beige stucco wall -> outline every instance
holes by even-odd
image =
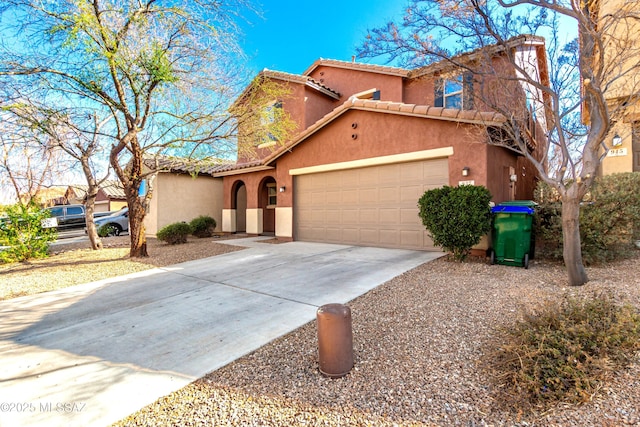
[[[193,177],[183,174],[159,173],[154,183],[154,193],[145,220],[146,233],[153,236],[161,228],[171,223],[183,221],[188,222],[201,215],[207,215],[213,217],[217,224],[216,230],[220,231],[222,227],[222,218],[223,188],[222,179],[203,176]]]
[[[621,122],[615,124],[605,142],[609,150],[608,154],[603,160],[601,166],[601,174],[606,175],[625,172],[633,172],[632,125],[628,122]],[[622,140],[622,145],[613,147],[612,139],[616,135],[620,136]]]

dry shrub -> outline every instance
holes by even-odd
[[[496,400],[508,408],[520,411],[530,411],[534,409],[544,409],[557,402],[578,403],[588,401],[616,371],[626,367],[640,349],[640,315],[635,307],[627,304],[619,304],[609,295],[602,294],[581,298],[565,297],[561,302],[547,303],[537,312],[525,314],[523,319],[502,334],[495,348],[486,358],[485,365],[494,377],[499,395]]]

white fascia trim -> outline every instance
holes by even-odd
[[[359,168],[364,167],[384,165],[389,164],[410,162],[414,161],[425,160],[448,157],[453,155],[453,147],[445,147],[440,148],[378,157],[314,166],[292,169],[289,170],[289,174],[293,176],[315,173]]]

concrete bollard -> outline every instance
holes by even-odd
[[[317,311],[318,343],[320,373],[332,378],[336,378],[344,376],[351,370],[354,364],[353,355],[352,321],[350,308],[342,304],[328,304],[320,307]]]

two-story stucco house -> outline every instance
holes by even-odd
[[[417,201],[426,190],[445,185],[483,184],[492,192],[494,202],[532,198],[537,172],[526,158],[507,148],[491,144],[492,135],[499,134],[506,118],[486,107],[482,100],[487,91],[506,90],[505,102],[524,99],[526,90],[519,81],[485,83],[491,76],[478,77],[459,67],[460,63],[478,61],[490,49],[491,61],[499,61],[505,52],[503,48],[493,46],[458,56],[456,67],[447,61],[412,70],[359,63],[319,59],[300,75],[264,70],[260,76],[288,85],[288,96],[274,100],[274,108],[283,108],[297,124],[297,132],[292,139],[276,145],[259,141],[240,141],[256,145],[252,158],[240,154],[236,164],[223,167],[213,175],[223,179],[222,232],[271,233],[282,240],[298,240],[415,249],[432,249],[432,243],[418,216]],[[510,53],[527,58],[527,65],[544,84],[548,80],[544,40],[533,36],[520,36],[509,41]],[[544,114],[533,114],[544,109],[543,105],[530,105],[532,114],[529,150],[538,158],[543,158]]]
[[[608,1],[599,1],[599,10],[598,23],[603,33],[604,61],[603,73],[605,84],[605,96],[613,123],[609,138],[606,142],[608,151],[602,162],[599,172],[603,175],[624,172],[640,172],[640,101],[637,96],[640,91],[640,40],[637,35],[640,27],[637,17],[640,12],[640,3],[636,1],[622,0],[610,0]]]

